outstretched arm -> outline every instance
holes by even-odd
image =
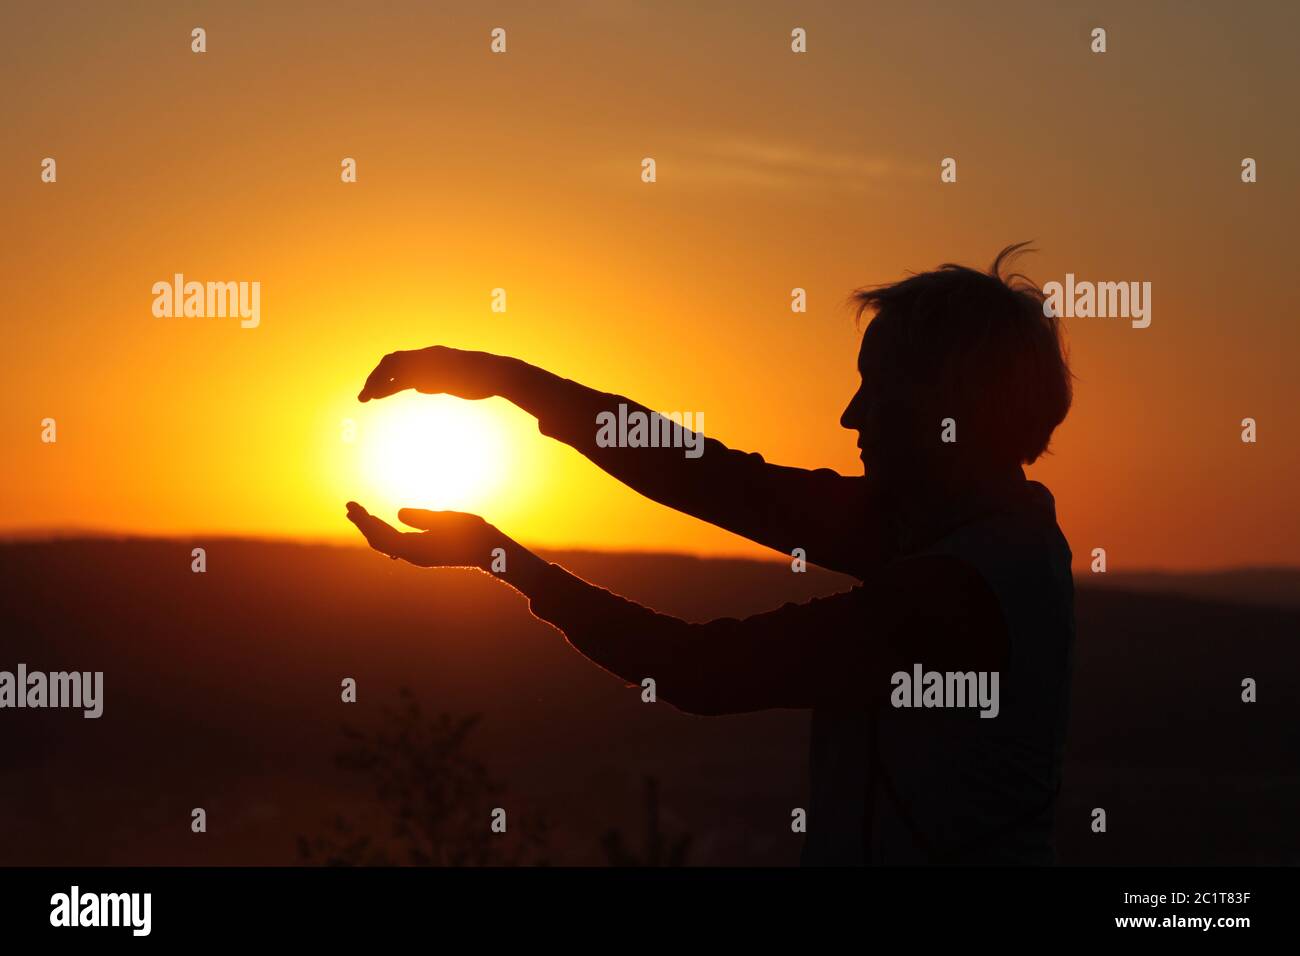
[[[742,619],[724,618],[697,625],[654,611],[584,581],[532,553],[475,516],[449,512],[401,511],[402,522],[426,530],[424,534],[402,533],[351,504],[348,515],[377,550],[422,566],[490,567],[493,548],[505,550],[507,572],[498,576],[528,596],[532,613],[561,630],[572,645],[591,661],[632,684],[653,677],[658,697],[689,714],[714,715],[840,703],[864,703],[888,692],[890,674],[919,663],[945,670],[997,670],[1006,639],[995,599],[972,568],[949,558],[917,558],[891,566],[864,588]]]
[[[734,451],[715,439],[693,434],[669,447],[603,447],[597,442],[598,418],[603,413],[651,414],[649,409],[624,397],[594,390],[513,358],[437,347],[417,351],[392,353],[384,358],[370,375],[359,397],[363,402],[409,388],[428,393],[448,393],[469,399],[501,396],[538,418],[540,432],[570,445],[618,480],[654,501],[699,518],[787,555],[801,547],[811,563],[861,578],[882,563],[889,549],[885,528],[866,479],[845,477],[827,469],[809,470],[768,464],[759,454]],[[688,458],[682,446],[699,440],[703,443]],[[684,434],[680,425],[667,426],[679,440]]]

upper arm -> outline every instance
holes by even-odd
[[[951,556],[922,556],[891,564],[850,592],[800,605],[792,605],[727,626],[735,632],[735,661],[728,682],[743,682],[745,694],[734,692],[732,696],[774,707],[810,707],[829,704],[870,704],[888,693],[891,675],[919,664],[929,671],[991,671],[1003,668],[1007,651],[1006,629],[997,599],[978,571],[967,563]]]

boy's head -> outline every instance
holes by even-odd
[[[853,295],[860,316],[867,311],[874,315],[864,334],[859,359],[862,384],[842,416],[841,425],[857,432],[867,473],[904,479],[923,476],[970,477],[1003,474],[1038,458],[1047,448],[1052,432],[1065,418],[1071,403],[1071,376],[1062,345],[1058,319],[1044,314],[1042,290],[1019,273],[1004,275],[1002,270],[1025,248],[1024,242],[1001,250],[987,274],[951,263],[888,286],[860,290]]]

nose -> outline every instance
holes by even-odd
[[[865,403],[864,388],[860,387],[853,396],[841,415],[840,423],[842,427],[848,430],[861,430]]]

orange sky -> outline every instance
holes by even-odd
[[[205,4],[7,6],[0,15],[5,147],[0,153],[5,309],[0,533],[66,528],[349,538],[342,503],[352,496],[381,510],[402,503],[365,458],[390,409],[353,401],[364,376],[383,352],[438,343],[503,352],[665,410],[704,411],[708,434],[781,463],[859,471],[853,437],[836,423],[855,385],[856,329],[843,301],[851,289],[952,260],[985,266],[1003,244],[1033,238],[1042,251],[1024,264],[1034,279],[1150,280],[1154,321],[1142,331],[1122,320],[1076,319],[1066,323],[1078,383],[1075,411],[1032,476],[1051,486],[1077,560],[1106,546],[1111,569],[1300,563],[1300,492],[1294,226],[1299,212],[1294,5],[1086,4],[1064,11],[1027,4],[557,3]],[[496,400],[479,409],[502,452],[475,507],[508,533],[530,544],[757,554],[745,541],[639,499],[569,450],[539,436],[527,416]],[[261,324],[153,317],[151,285],[179,271],[193,279],[261,282]],[[508,54],[490,55],[488,31],[507,28]],[[1108,28],[1108,53],[1089,53],[1089,30]],[[792,27],[808,29],[808,54],[788,52]],[[940,184],[939,160],[957,158],[958,183]],[[339,183],[342,157],[358,159],[358,183]],[[1259,183],[1240,183],[1240,160],[1258,159]],[[1258,444],[1238,440],[1244,416],[1259,420]],[[808,314],[789,312],[794,286],[808,289]],[[192,27],[208,30],[208,53],[190,53]],[[57,158],[58,183],[39,182],[43,157]],[[658,183],[639,181],[643,156],[657,159]],[[40,442],[42,418],[58,420],[58,443]],[[494,287],[508,290],[507,314],[488,309]],[[345,417],[362,437],[343,441]]]

